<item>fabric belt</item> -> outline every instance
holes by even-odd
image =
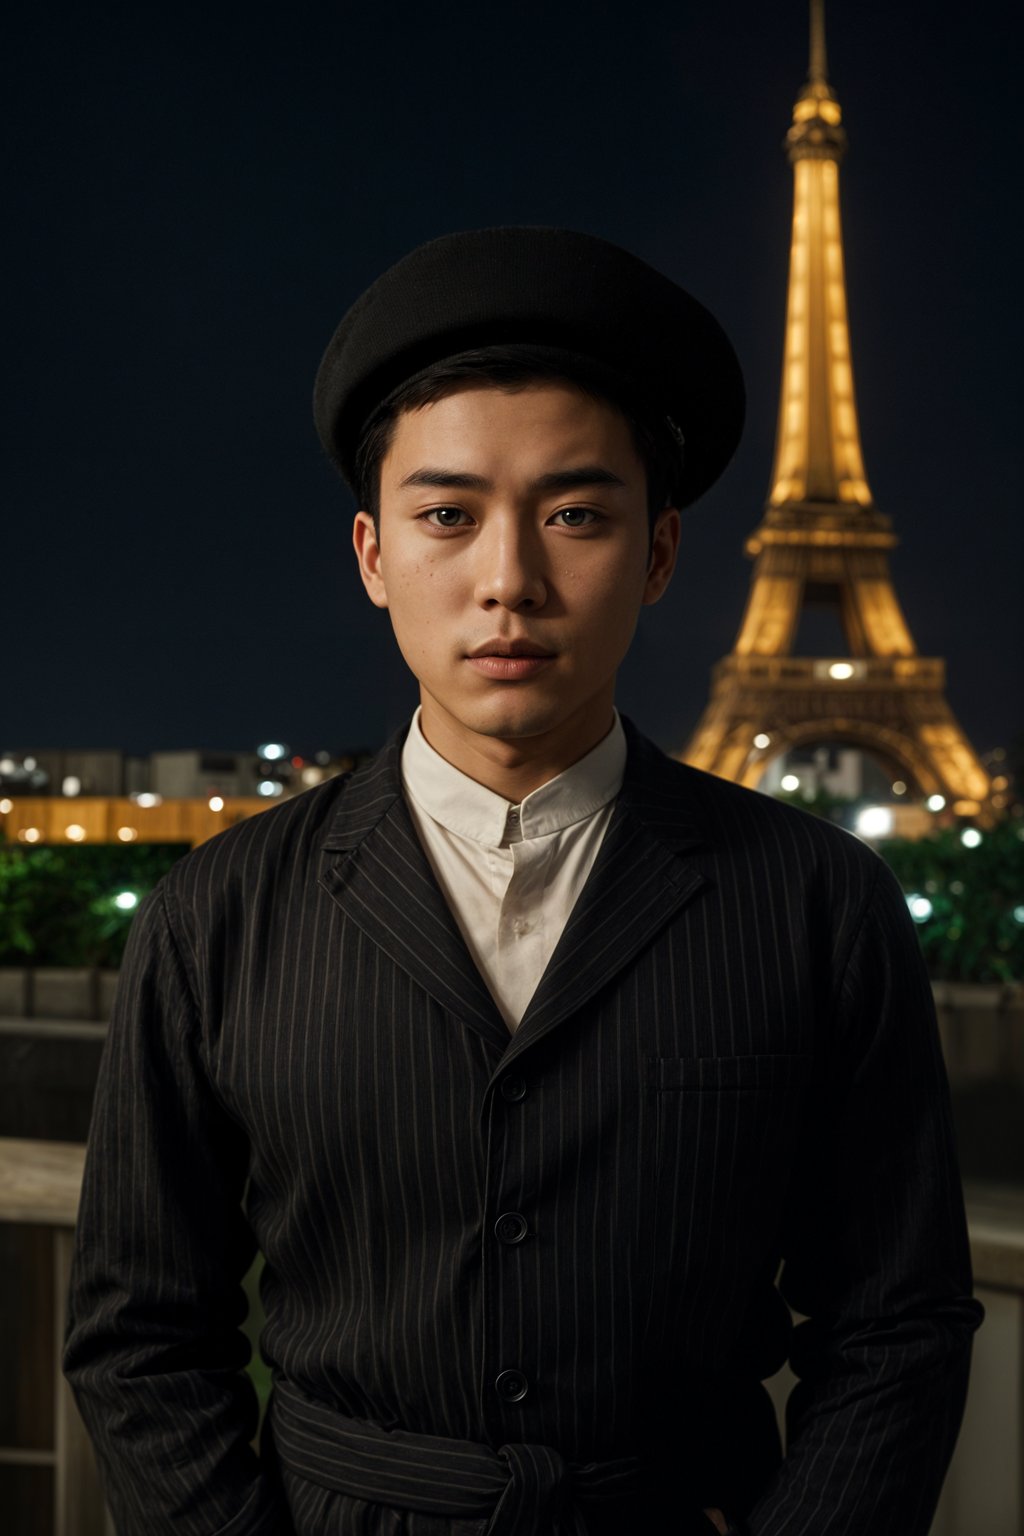
[[[282,1462],[289,1470],[321,1486],[365,1500],[455,1518],[489,1518],[483,1536],[531,1536],[550,1527],[561,1536],[589,1536],[587,1513],[611,1499],[644,1491],[643,1462],[637,1455],[586,1463],[566,1462],[554,1447],[536,1443],[507,1443],[494,1450],[476,1442],[399,1430],[388,1431],[365,1420],[351,1418],[311,1396],[283,1377],[275,1377],[270,1403],[274,1444]]]

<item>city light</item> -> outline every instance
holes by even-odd
[[[79,842],[84,841],[87,835],[85,828],[78,824],[71,824],[65,827],[65,834],[68,839],[75,842]]]
[[[270,780],[262,780],[257,786],[257,793],[265,797],[271,797],[283,794],[284,786],[281,782]]]
[[[837,680],[843,680],[848,679],[854,675],[855,669],[851,663],[845,662],[837,662],[830,665],[828,669],[829,676]]]
[[[10,798],[0,799],[0,814],[8,814],[13,808],[13,802]]]
[[[933,904],[927,897],[914,893],[906,897],[907,904],[914,921],[920,923],[927,921],[933,914]]]
[[[282,759],[288,755],[289,747],[282,743],[267,742],[258,746],[256,751],[261,758],[268,761],[274,761]]]
[[[905,782],[901,780],[893,781],[892,787],[893,793],[897,795],[904,795],[907,791],[907,786]]]
[[[40,842],[42,835],[41,829],[31,826],[21,830],[18,835],[20,840],[31,843]]]
[[[162,798],[159,794],[147,792],[134,793],[131,797],[140,808],[150,808],[158,806],[162,803]]]
[[[1024,925],[1024,905],[1018,905],[1013,910],[1013,919],[1019,924]]]
[[[138,836],[138,832],[135,828],[127,826],[122,826],[117,829],[116,837],[123,842],[128,842],[136,840]]]
[[[892,829],[893,818],[891,810],[883,806],[867,806],[859,812],[856,819],[856,831],[863,837],[879,837],[887,835]]]
[[[760,750],[767,748],[770,744],[771,740],[770,736],[763,732],[756,734],[753,740],[753,745]]]
[[[781,780],[781,788],[786,791],[794,791],[800,787],[800,780],[798,776],[793,774],[785,774]]]
[[[0,759],[0,773],[7,774],[15,772],[16,764],[12,758],[6,756]]]
[[[946,804],[945,796],[936,793],[929,796],[926,803],[929,810],[936,812],[942,810]]]
[[[79,795],[82,787],[80,778],[74,775],[66,775],[62,782],[62,794],[71,797]]]
[[[973,848],[979,846],[982,841],[982,835],[978,829],[974,828],[966,828],[961,834],[961,842],[966,847]]]
[[[224,801],[221,796],[215,795],[210,798],[208,803],[210,811],[218,812],[224,810]]]
[[[120,909],[125,911],[134,909],[138,904],[139,899],[136,893],[129,891],[122,891],[115,896],[114,901],[115,905]]]

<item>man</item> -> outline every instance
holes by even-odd
[[[314,410],[323,445],[357,493],[354,545],[370,600],[387,610],[422,700],[414,718],[369,765],[224,832],[183,858],[143,903],[129,940],[94,1107],[62,1362],[95,1443],[120,1531],[200,1536],[407,1532],[414,1536],[569,1536],[738,1530],[749,1536],[925,1536],[961,1420],[973,1328],[977,1323],[947,1089],[928,981],[900,887],[876,854],[837,827],[667,758],[614,710],[615,679],[641,608],[662,596],[676,561],[680,514],[725,468],[741,432],[744,393],[734,352],[712,316],[676,285],[615,245],[573,231],[504,227],[432,240],[385,272],[344,317],[320,365]],[[240,1284],[258,1246],[264,1252],[262,1349],[275,1381],[257,1457]],[[763,1382],[789,1358],[799,1380],[788,1401],[786,1456]]]

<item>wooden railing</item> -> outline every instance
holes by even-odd
[[[53,1467],[53,1536],[114,1536],[114,1527],[106,1512],[93,1452],[69,1386],[60,1369],[74,1227],[78,1210],[86,1146],[72,1143],[0,1138],[0,1221],[44,1227],[52,1232],[52,1319],[53,1365],[52,1378],[54,1441],[52,1447],[0,1447],[0,1465]]]
[[[986,1323],[975,1337],[973,1366],[964,1421],[931,1536],[1020,1536],[1024,1508],[1021,1483],[1024,1464],[1024,1196],[994,1189],[967,1188],[968,1214],[977,1293],[987,1309]],[[48,1448],[0,1447],[0,1464],[41,1465],[53,1467],[53,1536],[115,1536],[106,1510],[91,1445],[60,1367],[72,1240],[86,1148],[79,1144],[0,1138],[0,1221],[38,1225],[52,1230],[54,1445]],[[786,1367],[767,1384],[783,1426],[783,1406],[794,1379]]]
[[[935,985],[945,1055],[964,1136],[961,1146],[976,1291],[986,1308],[986,1322],[975,1336],[971,1377],[963,1424],[932,1530],[934,1536],[1020,1536],[1024,1529],[1024,1177],[1024,1112],[1024,1001],[1020,987],[980,989]],[[37,1468],[52,1505],[52,1520],[35,1519],[24,1528],[60,1536],[115,1536],[105,1508],[92,1449],[67,1382],[60,1371],[73,1232],[77,1215],[85,1150],[80,1140],[27,1139],[39,1133],[76,1138],[83,1136],[94,1068],[76,1071],[66,1107],[63,1082],[53,1085],[43,1126],[19,1120],[21,1136],[0,1138],[0,1220],[31,1249],[24,1261],[32,1276],[32,1311],[7,1358],[14,1368],[0,1384],[13,1410],[2,1415],[26,1444],[0,1446],[0,1467],[22,1468],[28,1480]],[[44,1050],[46,1071],[57,1041],[93,1058],[107,1029],[105,1022],[0,1017],[0,1035],[21,1054],[10,1058],[12,1076],[4,1091],[13,1105],[23,1087],[38,1081],[40,1060],[24,1053]],[[786,1367],[767,1383],[784,1430],[784,1404],[794,1379]],[[991,1179],[1016,1179],[1016,1191]],[[10,1529],[6,1500],[0,1527]],[[1000,1088],[998,1102],[987,1094],[992,1084]]]

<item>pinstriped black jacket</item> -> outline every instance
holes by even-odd
[[[95,1446],[118,1531],[149,1536],[297,1536],[481,1533],[485,1521],[451,1519],[320,1485],[276,1455],[271,1397],[259,1453],[240,1283],[258,1247],[264,1255],[262,1352],[276,1377],[351,1420],[498,1447],[514,1442],[555,1448],[567,1461],[641,1455],[649,1494],[587,1529],[683,1531],[685,1511],[718,1504],[757,1536],[925,1536],[961,1421],[973,1330],[978,1327],[948,1092],[928,979],[900,886],[880,858],[857,838],[813,816],[667,758],[627,721],[627,772],[600,854],[523,1021],[510,1036],[432,875],[401,796],[401,730],[372,762],[229,829],[184,856],[141,904],[129,938],[94,1101],[61,1362]],[[785,1458],[763,1381],[788,1357],[799,1380],[788,1401]],[[538,1521],[515,1529],[576,1529]]]

